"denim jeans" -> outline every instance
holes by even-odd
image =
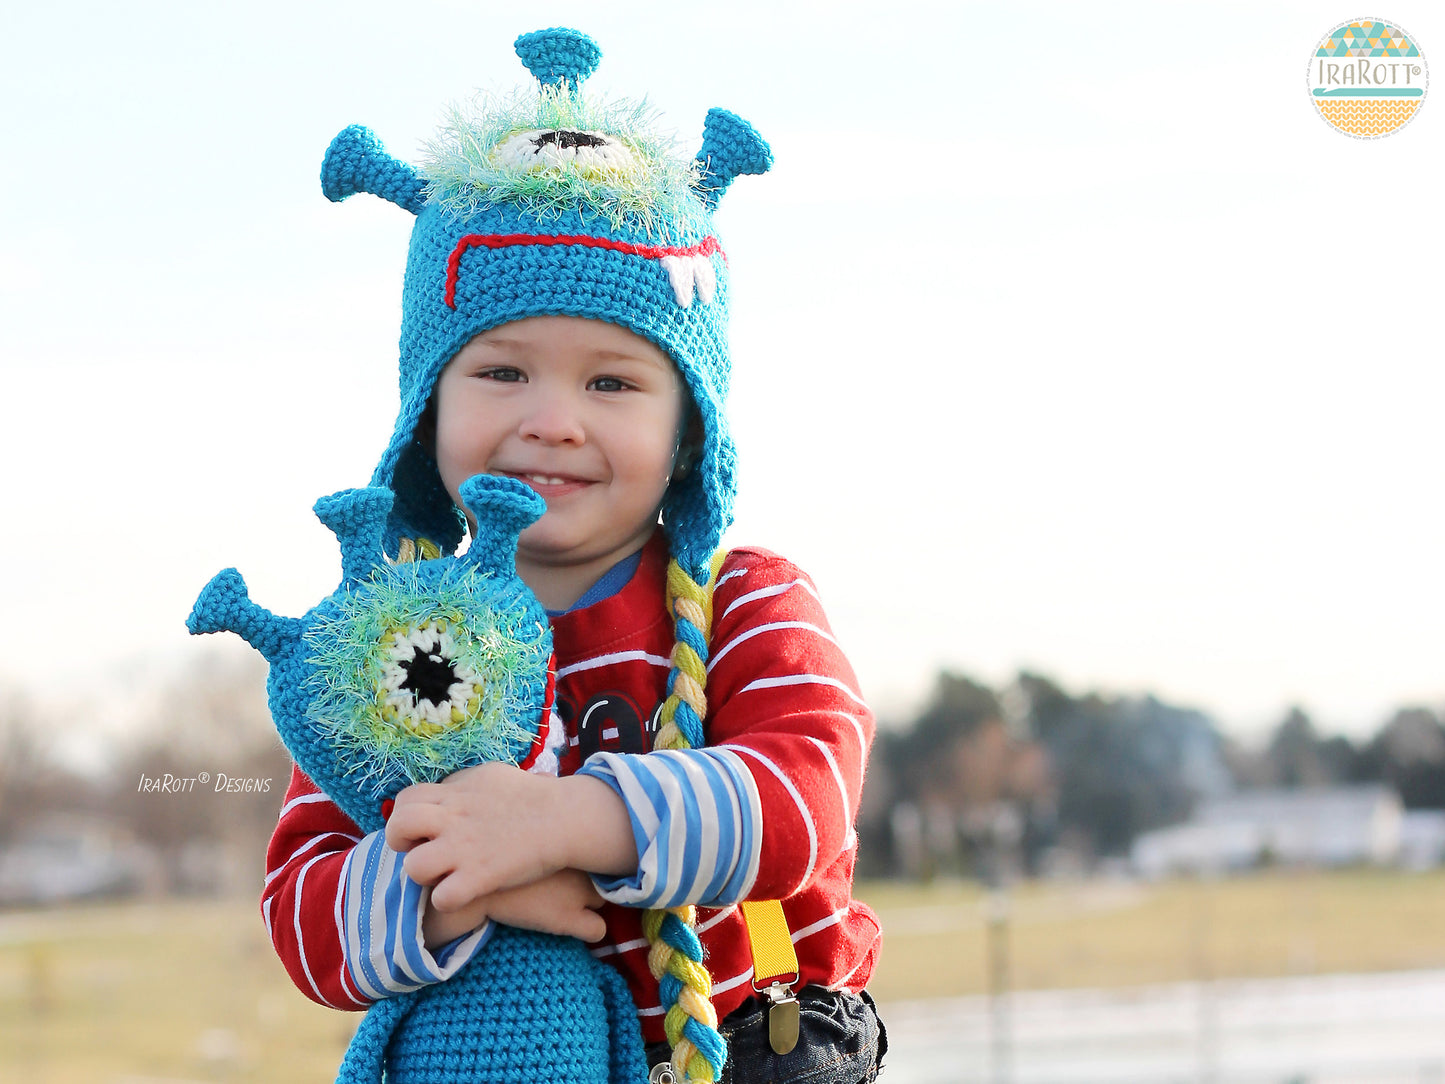
[[[876,1079],[887,1045],[886,1031],[866,990],[858,995],[832,992],[809,986],[799,992],[800,1036],[796,1047],[786,1055],[775,1054],[768,1039],[767,1003],[761,998],[750,999],[720,1022],[719,1029],[728,1044],[728,1056],[719,1084],[866,1084]],[[649,1046],[646,1055],[650,1067],[667,1060],[671,1052],[666,1043]]]

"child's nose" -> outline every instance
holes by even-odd
[[[574,405],[564,394],[544,394],[536,397],[523,417],[520,428],[520,435],[525,439],[535,440],[550,444],[583,443],[585,437],[579,414]]]

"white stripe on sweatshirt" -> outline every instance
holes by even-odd
[[[431,889],[412,880],[404,871],[403,856],[386,845],[383,831],[367,835],[348,856],[344,873],[345,895],[343,923],[345,960],[350,978],[365,998],[377,999],[448,979],[473,957],[490,938],[494,928],[491,921],[433,952],[425,947],[421,922]]]
[[[599,892],[611,902],[636,907],[670,907],[690,903],[713,907],[734,903],[746,897],[756,877],[761,845],[761,802],[751,773],[737,754],[725,749],[705,748],[637,754],[598,753],[589,758],[578,773],[598,778],[612,786],[628,808],[640,861],[635,875],[616,878],[593,877]]]

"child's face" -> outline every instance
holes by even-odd
[[[527,583],[556,572],[583,580],[581,589],[644,542],[654,527],[673,469],[685,416],[686,389],[670,358],[652,342],[611,323],[569,316],[537,316],[509,323],[476,335],[454,356],[439,378],[436,391],[436,459],[445,488],[457,502],[460,483],[478,472],[516,477],[536,490],[548,504],[545,515],[521,534],[517,566]]]

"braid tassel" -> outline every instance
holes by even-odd
[[[641,923],[649,945],[649,970],[658,981],[661,1000],[666,1009],[664,1028],[672,1050],[672,1064],[682,1084],[692,1081],[709,1084],[719,1079],[726,1057],[726,1044],[717,1028],[717,1017],[711,1001],[711,978],[703,962],[702,946],[695,932],[695,907],[687,906],[646,911]],[[722,553],[715,555],[707,584],[698,584],[674,558],[667,568],[667,604],[676,624],[666,698],[653,748],[666,750],[694,748],[704,745],[702,723],[707,714],[705,662],[712,615],[710,584],[721,562]]]

